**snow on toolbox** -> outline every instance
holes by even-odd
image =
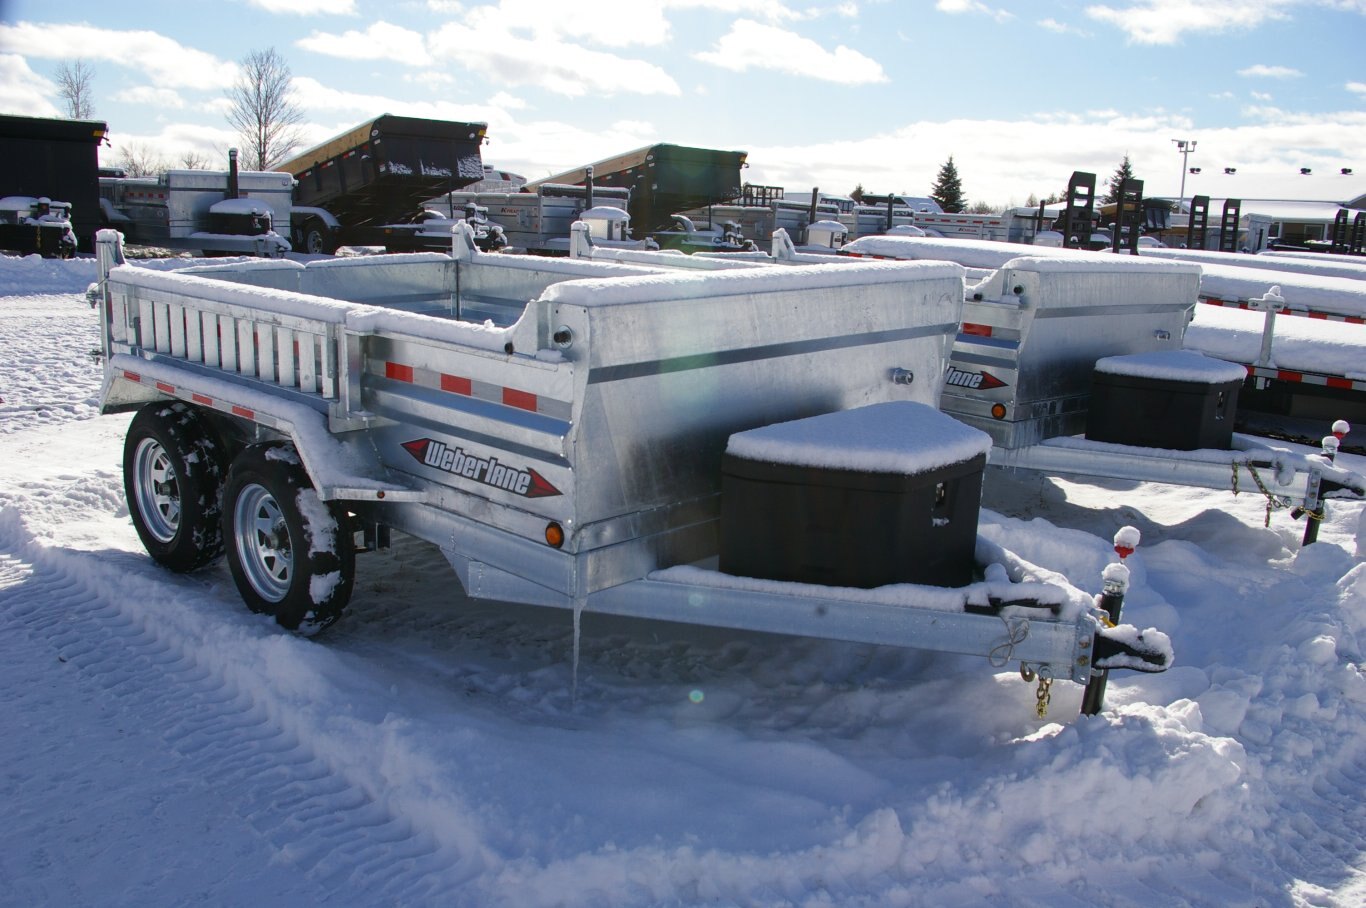
[[[106,367],[102,410],[137,410],[125,454],[125,480],[135,524],[152,554],[174,569],[194,569],[225,549],[244,600],[289,627],[318,628],[338,618],[351,584],[350,522],[399,529],[440,546],[472,597],[975,654],[1027,666],[1042,677],[1087,682],[1105,654],[1159,671],[1171,660],[1161,634],[1103,628],[1089,595],[979,538],[973,548],[987,579],[951,589],[901,583],[866,590],[728,576],[709,567],[717,554],[722,455],[732,435],[769,424],[899,400],[934,407],[963,304],[963,271],[957,264],[876,262],[691,274],[609,264],[483,254],[459,227],[453,256],[431,253],[311,262],[261,261],[157,273],[124,264],[117,233],[102,233],[99,244]]]

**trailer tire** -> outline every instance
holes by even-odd
[[[301,234],[301,244],[305,253],[312,254],[325,254],[330,255],[335,253],[337,246],[332,232],[320,218],[311,218],[304,224]]]
[[[182,403],[161,401],[143,407],[133,418],[125,439],[123,465],[125,494],[133,524],[148,553],[156,561],[173,572],[189,572],[209,564],[223,552],[221,513],[225,456],[196,410]]]
[[[293,447],[284,443],[247,446],[234,460],[224,489],[223,531],[231,574],[242,598],[253,612],[273,615],[280,626],[310,637],[339,620],[350,598],[354,580],[354,554],[347,512],[336,503],[319,499]]]

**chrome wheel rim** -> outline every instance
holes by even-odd
[[[143,438],[136,447],[134,463],[135,502],[146,529],[159,543],[166,544],[173,540],[180,526],[181,514],[181,493],[170,455],[159,442],[151,438]]]
[[[257,484],[250,484],[243,488],[234,505],[234,532],[239,561],[248,582],[260,597],[269,602],[279,602],[286,597],[293,574],[293,554],[287,527],[279,504],[267,489]]]

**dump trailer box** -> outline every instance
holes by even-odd
[[[1179,349],[1199,294],[1200,271],[1192,264],[1069,250],[1046,251],[1016,244],[899,237],[869,237],[844,247],[855,254],[902,259],[948,258],[986,275],[967,286],[963,321],[946,374],[942,409],[989,433],[997,447],[1014,448],[1084,431],[1094,363],[1101,357]]]

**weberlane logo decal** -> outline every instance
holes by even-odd
[[[946,372],[946,385],[977,390],[986,390],[1005,387],[1006,383],[985,371],[975,372],[966,371],[950,366]]]
[[[528,498],[552,497],[563,494],[541,475],[531,468],[520,469],[500,463],[496,457],[481,458],[468,454],[461,448],[454,448],[433,439],[424,438],[402,443],[402,447],[420,463],[429,467]]]

